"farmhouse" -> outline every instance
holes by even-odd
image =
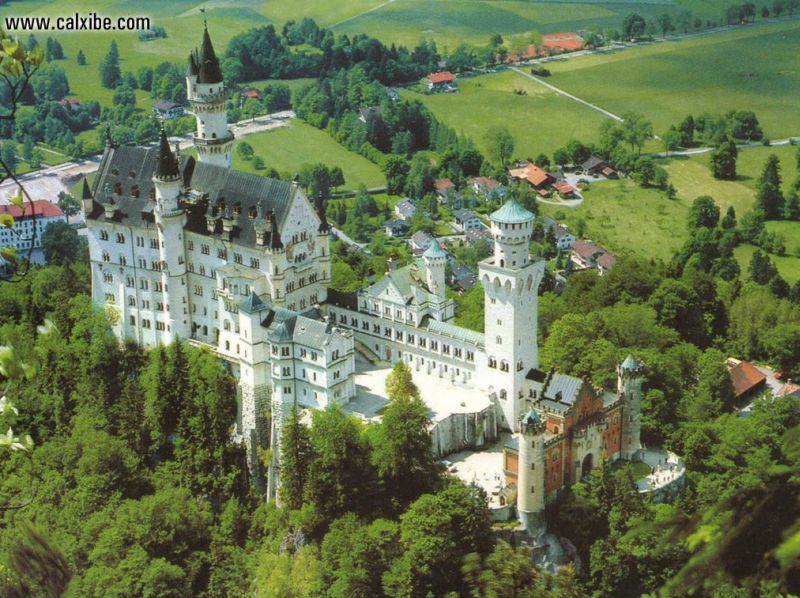
[[[542,46],[545,52],[554,53],[560,53],[580,50],[583,46],[583,41],[579,34],[574,32],[562,32],[558,33],[547,34],[543,36]]]
[[[616,258],[601,247],[589,240],[579,240],[574,242],[572,251],[571,260],[575,265],[582,269],[592,269],[597,268],[600,276],[612,269],[616,262]]]
[[[430,91],[438,91],[442,90],[447,91],[452,90],[456,83],[456,76],[449,71],[442,71],[444,72],[430,73],[427,77],[427,89]]]
[[[610,179],[618,178],[618,175],[615,169],[606,161],[596,156],[591,156],[590,158],[581,164],[581,169],[586,173],[593,176],[603,176]]]
[[[513,179],[527,182],[531,187],[542,195],[546,193],[546,189],[556,182],[556,178],[551,174],[530,161],[521,165],[516,168],[512,168],[508,170],[508,175]]]
[[[738,400],[755,394],[766,388],[766,375],[753,365],[747,361],[743,361],[733,358],[728,358],[727,364],[734,390],[734,397]]]
[[[169,120],[180,117],[184,114],[184,108],[179,104],[169,101],[160,101],[153,104],[153,111],[161,118],[165,120]]]
[[[248,88],[241,92],[241,97],[243,102],[249,99],[253,99],[258,101],[262,101],[263,97],[262,93],[258,90],[254,88]]]
[[[496,180],[488,177],[476,177],[468,180],[469,187],[476,196],[484,200],[489,200],[500,199],[504,197],[507,191],[506,187]]]
[[[571,198],[575,197],[576,193],[576,189],[571,185],[567,182],[562,180],[563,181],[556,181],[553,185],[553,187],[560,196],[564,198]]]

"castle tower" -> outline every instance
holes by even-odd
[[[179,337],[185,338],[189,337],[191,328],[188,307],[187,287],[185,283],[186,270],[183,234],[187,219],[185,211],[180,203],[181,179],[178,160],[171,150],[163,127],[161,130],[158,160],[155,173],[152,179],[155,187],[156,203],[154,214],[158,232],[159,254],[163,292],[162,301],[165,318],[165,329],[162,338],[165,345]]]
[[[319,246],[318,255],[318,265],[320,274],[324,282],[319,286],[320,290],[317,294],[317,303],[323,303],[327,298],[327,294],[328,282],[331,276],[330,237],[330,226],[327,220],[325,206],[320,196],[315,201],[315,210],[320,219],[320,224],[318,228],[316,242]]]
[[[618,395],[623,401],[622,439],[621,444],[621,457],[625,459],[632,459],[641,447],[640,437],[641,421],[641,403],[644,366],[635,359],[632,355],[628,355],[624,361],[617,367],[618,377]]]
[[[536,412],[530,410],[519,422],[520,427],[518,461],[517,492],[517,506],[518,516],[527,531],[533,536],[541,535],[544,531],[545,483],[546,458],[545,453],[545,423]]]
[[[194,142],[199,161],[229,168],[231,164],[231,154],[234,138],[227,125],[227,117],[225,107],[225,89],[218,59],[216,55],[206,27],[204,29],[202,44],[198,55],[190,54],[187,70],[187,95],[195,115],[197,124]]]
[[[433,239],[431,243],[423,254],[423,259],[426,271],[426,283],[430,291],[434,294],[443,299],[445,296],[445,272],[447,261],[447,253],[441,247],[437,239]]]
[[[485,349],[487,362],[478,364],[479,383],[491,393],[495,393],[501,418],[500,425],[515,432],[524,411],[523,384],[529,371],[539,366],[537,336],[538,289],[544,273],[544,261],[530,259],[528,245],[532,234],[534,215],[512,199],[490,216],[492,234],[494,238],[494,255],[479,263],[479,274],[485,295]]]

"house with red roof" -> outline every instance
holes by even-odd
[[[746,361],[729,358],[727,363],[734,390],[734,396],[737,400],[742,398],[759,392],[765,388],[767,379],[766,375],[753,365]]]
[[[263,99],[262,93],[258,90],[254,88],[248,88],[241,92],[241,97],[243,102],[249,99],[253,99],[259,101]]]
[[[42,236],[47,227],[54,222],[61,221],[66,222],[66,217],[58,206],[49,201],[42,199],[24,203],[24,210],[15,205],[9,204],[0,205],[0,216],[9,215],[15,219],[12,228],[0,227],[0,246],[8,246],[15,247],[19,255],[29,250],[40,248]]]
[[[509,177],[513,179],[526,182],[534,189],[541,193],[556,182],[556,177],[531,162],[528,162],[516,168],[512,168],[508,170]]]
[[[572,249],[572,253],[570,258],[574,265],[581,269],[597,269],[599,275],[603,275],[612,269],[616,263],[617,258],[598,245],[589,240],[576,240]]]
[[[583,45],[583,41],[579,34],[574,32],[561,32],[543,35],[542,47],[546,53],[552,54],[576,51],[582,49]]]
[[[441,71],[443,72],[430,73],[427,77],[427,87],[428,91],[445,90],[452,90],[456,83],[456,77],[451,71]]]

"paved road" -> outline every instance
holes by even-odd
[[[687,156],[703,154],[712,151],[714,147],[703,147],[687,150],[680,150],[667,153],[661,152],[650,154],[651,156],[661,158],[677,156]],[[800,143],[800,137],[792,137],[780,140],[770,141],[769,147],[774,147]],[[763,143],[759,142],[753,142],[744,144],[737,144],[737,149],[744,149],[765,147]]]

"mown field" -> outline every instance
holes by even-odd
[[[698,115],[704,112],[717,114],[734,109],[752,110],[757,114],[767,137],[777,139],[800,134],[800,112],[797,108],[797,97],[800,90],[800,67],[797,60],[797,49],[800,45],[800,20],[788,20],[766,26],[758,25],[682,41],[656,44],[634,50],[549,62],[548,67],[554,74],[547,80],[554,85],[617,114],[633,111],[644,113],[654,124],[655,132],[660,133],[689,114]]]
[[[597,141],[600,126],[605,117],[599,113],[557,94],[529,79],[511,71],[503,71],[498,73],[459,79],[459,93],[427,95],[406,90],[401,93],[404,98],[421,100],[443,122],[474,140],[481,151],[486,149],[486,132],[494,127],[506,127],[515,138],[515,156],[522,158],[533,158],[541,152],[551,155],[554,150],[562,146],[573,137],[589,142]],[[525,91],[525,96],[514,92],[520,90]]]
[[[237,145],[245,141],[253,147],[256,156],[262,157],[267,168],[273,168],[294,175],[305,164],[315,164],[321,162],[329,167],[338,166],[342,168],[346,183],[342,189],[356,189],[363,184],[370,188],[385,185],[385,178],[377,166],[363,157],[342,147],[326,133],[298,120],[291,120],[289,126],[250,135],[237,141]],[[252,160],[248,161],[241,158],[234,147],[233,158],[233,167],[238,170],[260,174],[264,172],[254,168]]]

